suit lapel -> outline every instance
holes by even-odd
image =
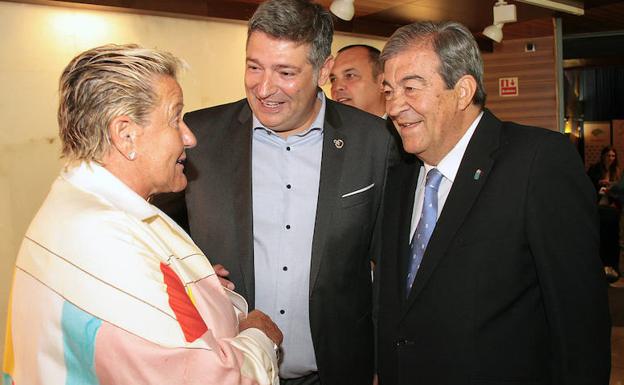
[[[232,198],[235,202],[234,206],[237,228],[232,230],[240,234],[239,251],[239,266],[246,294],[241,293],[247,298],[250,308],[253,308],[255,304],[253,247],[252,202],[251,157],[252,145],[251,141],[252,127],[252,115],[248,104],[244,103],[236,119],[232,120],[233,126],[229,128],[232,132],[230,139],[232,143],[224,144],[232,150],[229,158],[231,162],[231,173],[234,177],[232,187]]]
[[[501,122],[486,110],[469,143],[463,157],[455,179],[428,245],[408,299],[406,311],[424,287],[449,247],[457,231],[467,216],[486,181],[494,163],[493,153],[500,147]]]
[[[323,136],[322,155],[316,214],[312,247],[310,274],[310,297],[315,286],[324,253],[325,245],[333,214],[338,210],[340,180],[343,169],[344,155],[349,145],[346,135],[340,129],[342,122],[340,117],[330,101],[326,98],[326,106]],[[338,141],[342,141],[343,145],[337,145]]]
[[[419,173],[422,163],[415,158],[409,160],[401,163],[389,170],[388,183],[386,190],[386,215],[390,218],[398,218],[398,223],[391,222],[384,224],[396,230],[398,233],[388,238],[392,240],[390,247],[398,249],[388,251],[385,255],[391,256],[395,255],[399,256],[395,262],[397,265],[396,270],[397,276],[392,278],[398,283],[395,285],[397,290],[396,294],[403,304],[405,300],[405,291],[407,271],[407,264],[410,253],[409,249],[411,220]]]

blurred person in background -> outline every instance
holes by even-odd
[[[383,72],[379,58],[381,52],[377,48],[363,44],[355,44],[343,47],[339,49],[330,72],[331,94],[333,100],[362,110],[386,120],[386,128],[390,133],[395,141],[400,156],[406,158],[411,157],[403,149],[400,136],[393,123],[387,116],[386,111],[385,99],[382,86]]]
[[[611,146],[606,146],[601,150],[600,160],[589,168],[587,173],[593,183],[598,195],[598,205],[600,224],[600,253],[603,263],[606,276],[609,282],[617,281],[620,275],[619,268],[620,246],[619,242],[620,232],[621,202],[612,196],[616,191],[610,192],[613,186],[620,180],[621,174],[616,150]]]
[[[382,90],[382,83],[383,73],[379,61],[380,51],[374,47],[362,44],[344,46],[337,52],[329,77],[331,85],[331,95],[333,100],[358,108],[379,117],[386,117],[384,96]]]

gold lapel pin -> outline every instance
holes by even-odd
[[[344,141],[341,139],[334,139],[333,142],[336,148],[341,149],[344,145]]]
[[[475,181],[479,180],[480,177],[482,173],[481,169],[477,169],[475,173],[473,178],[474,178]]]

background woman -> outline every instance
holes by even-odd
[[[608,194],[610,188],[620,179],[621,173],[618,162],[617,153],[614,148],[610,146],[605,146],[601,152],[600,161],[590,167],[588,171],[588,174],[594,185],[598,194],[598,199],[600,223],[600,252],[604,267],[606,276],[609,281],[616,281],[619,277],[619,260],[620,248],[619,241],[621,206],[618,200],[611,198]]]
[[[277,384],[276,346],[282,342],[281,332],[268,317],[256,310],[248,314],[245,299],[221,286],[210,263],[185,232],[168,217],[147,201],[156,193],[183,190],[187,183],[184,173],[185,149],[193,147],[197,141],[181,118],[183,103],[182,92],[176,80],[178,61],[170,54],[132,46],[109,45],[87,51],[75,57],[65,69],[60,79],[60,103],[58,115],[63,154],[67,163],[26,233],[17,260],[11,300],[3,383],[28,384]]]

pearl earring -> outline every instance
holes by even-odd
[[[136,156],[136,152],[135,151],[131,151],[128,155],[128,158],[131,160],[135,160]]]

